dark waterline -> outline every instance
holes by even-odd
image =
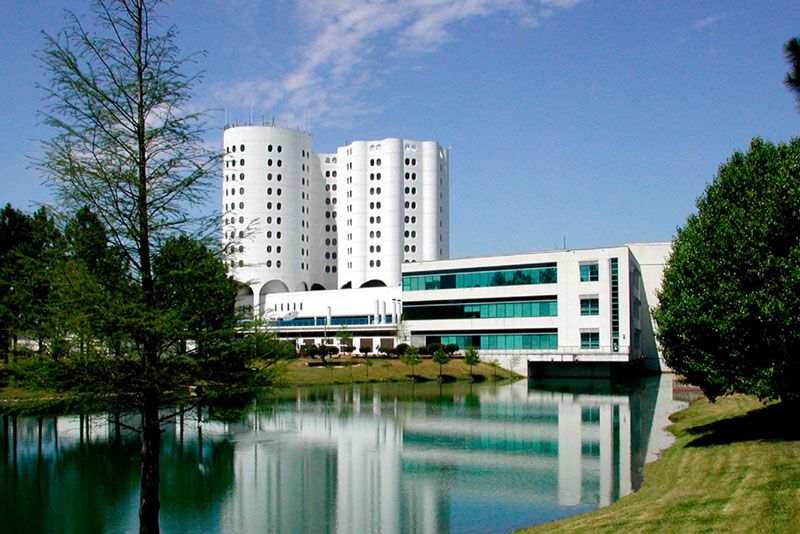
[[[548,381],[502,385],[388,384],[295,389],[254,403],[241,420],[227,423],[193,413],[166,426],[162,450],[161,523],[164,532],[342,532],[503,532],[588,511],[618,499],[640,487],[644,462],[668,444],[667,415],[681,406],[672,399],[671,377],[666,376],[625,383],[603,380]],[[104,414],[2,418],[0,452],[0,532],[130,532],[138,530],[139,438],[123,430]]]

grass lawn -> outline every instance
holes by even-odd
[[[764,407],[756,398],[737,395],[718,399],[713,405],[704,399],[675,414],[670,429],[678,438],[675,444],[664,452],[659,460],[645,467],[645,480],[641,489],[609,506],[590,513],[518,532],[572,532],[576,531],[607,532],[800,532],[800,428],[797,423],[798,415],[784,405],[775,404]]]
[[[24,389],[11,386],[4,387],[0,387],[0,402],[31,401],[45,401],[63,398],[65,395],[60,395],[51,391],[43,390],[36,390]]]
[[[410,381],[411,368],[397,359],[380,359],[370,358],[371,365],[366,365],[364,358],[355,358],[352,368],[345,365],[346,357],[328,359],[333,363],[332,369],[321,366],[309,366],[309,363],[320,363],[318,359],[301,358],[288,362],[280,385],[293,386],[343,384],[353,383]],[[478,381],[499,379],[516,378],[518,376],[502,368],[494,369],[485,362],[473,367],[472,371]],[[469,367],[460,359],[454,359],[449,363],[443,366],[442,371],[447,380],[469,380]],[[440,367],[429,359],[423,359],[421,364],[414,366],[414,374],[418,382],[437,380]]]
[[[345,365],[348,357],[328,358],[333,364],[332,369],[321,366],[310,366],[309,363],[320,363],[319,359],[300,358],[283,363],[284,371],[279,378],[278,386],[307,386],[375,382],[397,382],[410,381],[411,369],[397,359],[387,359],[369,358],[371,365],[367,365],[364,358],[354,358],[352,367]],[[53,408],[71,400],[79,400],[79,396],[57,393],[53,391],[28,389],[0,384],[0,411],[11,409],[30,412],[39,409]],[[472,372],[476,382],[502,380],[520,377],[502,368],[495,368],[485,363],[473,366]],[[445,381],[466,381],[469,377],[469,367],[463,363],[463,359],[453,359],[450,363],[444,365],[442,371]],[[417,382],[436,381],[439,371],[438,365],[427,358],[414,368],[414,374]]]

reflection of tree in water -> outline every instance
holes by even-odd
[[[183,443],[174,436],[164,440],[162,458],[162,477],[160,490],[164,512],[162,522],[166,531],[172,530],[168,527],[168,520],[177,521],[173,526],[181,530],[191,530],[187,526],[195,522],[198,526],[216,524],[211,518],[219,513],[219,504],[234,485],[234,445],[227,440],[215,441],[202,436],[202,427],[193,422],[188,425]],[[185,439],[188,434],[191,438]]]
[[[0,465],[0,514],[3,523],[0,529],[9,532],[61,531],[70,532],[103,532],[110,523],[122,524],[127,518],[135,522],[140,470],[138,438],[127,435],[118,440],[106,441],[84,439],[83,435],[74,442],[58,444],[58,418],[50,417],[42,418],[40,447],[39,420],[35,418],[21,418],[14,424],[15,417],[4,416],[4,422],[10,417],[13,424],[3,425],[3,443],[11,445],[3,448],[3,460]],[[15,449],[17,453],[16,463],[12,455]]]
[[[468,408],[470,412],[476,415],[480,415],[480,400],[479,396],[471,392],[465,396],[464,401],[464,405]]]
[[[0,514],[3,532],[104,532],[111,524],[123,531],[137,530],[140,472],[140,439],[138,434],[123,429],[116,439],[114,425],[104,416],[70,418],[48,417],[41,418],[4,415],[0,438]],[[186,529],[189,525],[206,526],[219,508],[218,504],[233,486],[233,446],[228,441],[200,439],[197,424],[186,420],[182,444],[179,431],[163,433],[162,476],[161,496],[164,513],[161,519],[165,531]]]
[[[582,512],[638,487],[656,410],[659,377],[626,383],[616,380],[540,380],[506,386],[464,384],[385,384],[295,389],[259,398],[257,403],[219,406],[212,412],[205,408],[200,423],[194,410],[168,424],[162,436],[162,525],[165,531],[204,531],[245,526],[242,530],[333,531],[339,525],[362,525],[387,518],[409,531],[488,530],[506,520],[509,529],[554,517],[578,506]],[[138,495],[138,436],[123,430],[116,440],[114,425],[101,416],[93,416],[88,435],[78,438],[79,419],[65,417],[57,428],[52,417],[43,418],[42,447],[38,447],[38,418],[18,419],[4,418],[0,443],[0,511],[3,515],[2,531],[67,531],[135,530]],[[476,512],[471,494],[477,490],[488,512]]]

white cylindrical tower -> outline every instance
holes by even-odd
[[[342,202],[339,196],[339,167],[337,154],[318,154],[316,159],[318,163],[321,178],[318,182],[319,192],[318,194],[324,204],[317,216],[318,221],[317,232],[311,237],[317,241],[317,255],[316,260],[319,284],[318,288],[337,289],[338,263],[338,226],[343,219]]]
[[[392,138],[379,141],[358,141],[339,149],[340,171],[345,178],[344,183],[339,184],[342,201],[339,231],[339,285],[354,288],[365,286],[396,285],[400,284],[400,264],[402,260],[403,220],[403,140]]]
[[[417,235],[422,237],[417,243],[418,253],[410,257],[411,261],[427,261],[447,258],[449,254],[449,204],[447,151],[441,148],[436,142],[430,141],[413,144],[419,147],[416,158],[411,159],[412,164],[416,159],[417,167],[412,169],[412,178],[416,174],[416,180],[417,188],[422,190],[422,203],[421,216],[417,221]]]
[[[437,255],[435,259],[445,259],[449,258],[449,248],[450,240],[449,229],[450,213],[449,209],[450,205],[449,200],[449,150],[438,146],[438,159],[439,166],[437,170],[437,174],[439,183],[439,191],[440,195],[438,220],[437,224],[439,228],[439,241],[440,245],[437,251]],[[426,260],[432,258],[425,258]]]
[[[401,284],[401,272],[403,232],[403,216],[404,212],[403,199],[403,140],[396,138],[390,138],[369,144],[369,156],[370,174],[376,172],[376,195],[368,196],[367,207],[369,230],[376,229],[375,239],[368,235],[366,274],[363,284],[392,286]],[[374,213],[375,223],[371,222]]]
[[[311,151],[311,135],[305,132],[265,125],[227,127],[224,133],[223,189],[223,239],[230,252],[230,264],[234,277],[251,288],[258,304],[270,293],[316,289],[353,288],[401,284],[401,262],[446,259],[449,253],[448,153],[434,141],[421,142],[390,138],[377,141],[357,141],[330,154],[316,154]]]
[[[338,149],[338,158],[341,175],[345,177],[344,183],[339,183],[339,192],[342,199],[341,214],[339,221],[339,243],[338,247],[339,267],[338,288],[357,288],[366,280],[365,263],[366,263],[367,237],[371,230],[375,236],[375,229],[370,230],[367,226],[368,217],[367,210],[370,183],[372,188],[372,196],[377,190],[375,171],[369,176],[368,142],[356,141],[349,145]]]
[[[425,236],[425,217],[433,214],[435,210],[426,210],[426,202],[435,197],[435,192],[425,188],[433,182],[424,179],[423,174],[425,167],[423,159],[424,150],[423,143],[415,141],[406,141],[404,147],[404,210],[404,223],[403,262],[410,262],[421,261],[425,256],[424,252]]]
[[[308,290],[313,282],[310,238],[320,199],[318,195],[312,195],[315,167],[312,163],[311,138],[309,133],[270,126],[233,126],[224,130],[223,193],[223,237],[233,253],[230,258],[233,274],[236,279],[251,286],[256,294],[263,297],[266,293]]]
[[[339,287],[360,287],[364,285],[399,285],[401,278],[401,263],[447,258],[449,251],[449,235],[447,225],[449,205],[447,175],[449,169],[445,151],[434,141],[421,142],[390,138],[377,141],[358,141],[339,149],[340,170],[345,180],[340,184],[342,203],[340,207],[341,218],[339,228]]]

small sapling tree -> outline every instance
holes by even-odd
[[[410,346],[406,346],[405,350],[400,357],[401,361],[405,364],[411,366],[411,378],[412,382],[415,381],[414,367],[420,363],[421,359],[419,353],[419,349],[416,347],[408,345]]]
[[[441,348],[434,352],[432,356],[432,361],[439,365],[438,381],[441,383],[443,380],[443,376],[442,372],[443,366],[449,363],[452,357]]]
[[[478,364],[480,361],[478,349],[472,346],[466,348],[464,356],[464,361],[469,367],[469,374],[470,380],[473,380],[473,375],[472,370],[473,366]]]

